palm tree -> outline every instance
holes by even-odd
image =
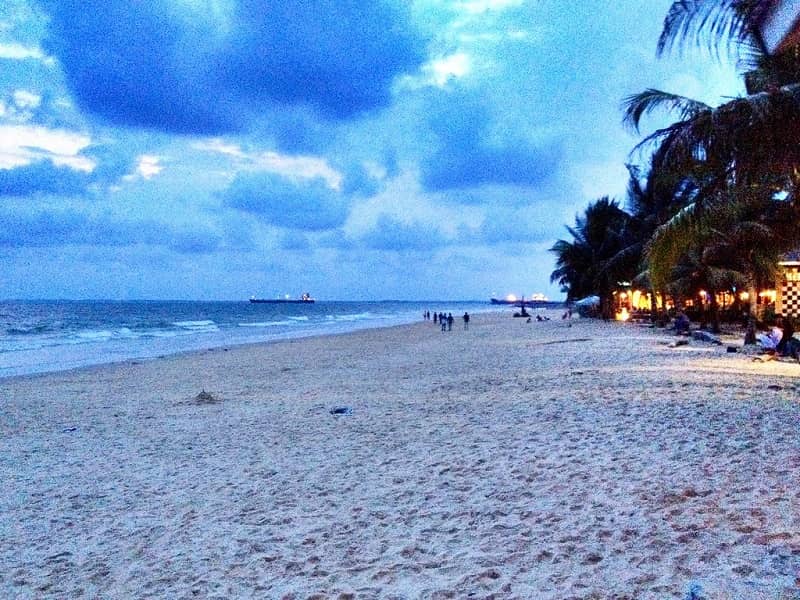
[[[651,296],[651,315],[656,317],[656,293],[660,291],[663,297],[664,288],[656,289],[650,274],[646,254],[648,243],[660,226],[666,223],[687,203],[692,190],[691,181],[682,176],[674,176],[651,165],[649,173],[644,178],[638,166],[628,165],[629,179],[625,210],[631,215],[628,226],[629,234],[625,237],[629,244],[611,261],[629,265],[632,261],[636,266],[636,275],[631,279],[637,286],[649,288]]]
[[[649,277],[655,285],[668,285],[685,291],[696,285],[716,289],[735,280],[746,282],[755,303],[755,286],[776,264],[779,254],[798,241],[796,194],[800,180],[800,50],[796,47],[771,55],[760,31],[776,0],[675,0],[667,14],[657,48],[659,55],[689,41],[699,46],[705,42],[710,51],[735,50],[740,66],[749,70],[744,74],[748,94],[715,107],[686,97],[651,89],[624,99],[624,122],[638,132],[642,118],[657,109],[665,109],[675,115],[678,121],[645,137],[636,147],[653,146],[651,175],[676,177],[687,184],[679,190],[683,198],[681,210],[659,224],[646,251]],[[773,218],[778,214],[791,220],[779,222]],[[775,200],[780,191],[784,200]]]
[[[666,109],[678,116],[678,121],[647,136],[639,146],[652,144],[659,148],[664,163],[678,170],[696,160],[706,161],[717,173],[717,185],[724,184],[727,177],[735,176],[738,182],[745,180],[758,181],[765,172],[785,176],[792,188],[799,182],[800,150],[797,143],[800,137],[800,47],[795,46],[776,54],[770,53],[761,33],[762,25],[776,4],[776,0],[675,0],[667,13],[657,47],[658,55],[690,40],[700,46],[705,40],[710,50],[719,52],[720,45],[735,51],[741,67],[749,70],[745,75],[748,95],[725,103],[715,108],[685,97],[651,89],[625,99],[625,123],[638,130],[642,116],[656,109]]]
[[[701,163],[705,172],[707,191],[725,189],[731,182],[753,184],[768,180],[770,184],[788,190],[794,190],[800,181],[800,84],[792,84],[771,92],[762,92],[732,100],[715,108],[698,101],[653,89],[630,96],[624,100],[624,123],[638,132],[642,117],[659,108],[666,109],[678,115],[677,121],[646,136],[636,147],[641,148],[647,145],[654,145],[657,167],[677,173],[686,172]]]
[[[601,298],[601,311],[604,318],[611,318],[613,307],[612,294],[620,281],[630,279],[635,272],[636,263],[632,260],[622,261],[617,258],[620,252],[630,245],[630,215],[620,208],[616,201],[603,196],[588,206],[583,216],[576,216],[575,227],[567,227],[573,241],[559,240],[550,249],[556,256],[556,268],[551,274],[551,282],[558,282],[567,293],[567,302],[589,295],[596,294]]]
[[[718,197],[707,199],[701,208],[690,204],[657,229],[648,245],[646,253],[652,279],[659,285],[677,287],[681,291],[703,288],[711,293],[713,326],[718,327],[715,312],[715,292],[734,287],[750,291],[751,315],[755,314],[756,291],[766,282],[774,281],[780,256],[800,242],[800,231],[797,204],[771,195],[766,186],[743,186],[730,189]]]

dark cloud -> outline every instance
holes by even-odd
[[[78,195],[84,193],[90,181],[90,177],[87,173],[64,166],[58,166],[47,160],[42,160],[28,165],[11,169],[0,170],[0,196],[23,197],[39,193],[67,196]]]
[[[387,105],[395,76],[416,69],[423,60],[424,42],[412,27],[408,8],[402,2],[349,0],[234,0],[230,12],[217,16],[165,0],[39,0],[50,18],[50,30],[43,47],[59,59],[74,97],[84,109],[115,124],[157,129],[177,133],[219,133],[240,129],[247,118],[270,107],[304,106],[329,119],[342,120]]]
[[[416,250],[432,250],[445,244],[445,240],[439,230],[434,227],[419,223],[405,223],[386,215],[381,215],[373,229],[361,237],[361,241],[368,247],[372,249],[393,251]]]
[[[69,245],[86,245],[112,247],[141,245],[162,246],[181,253],[194,254],[211,252],[220,248],[222,240],[219,234],[207,227],[186,225],[182,227],[148,220],[139,221],[122,219],[110,214],[94,215],[75,208],[21,210],[21,207],[4,207],[0,208],[0,247],[55,247]]]
[[[319,231],[336,228],[343,224],[348,216],[349,206],[345,198],[339,193],[327,186],[324,180],[320,179],[294,181],[280,176],[268,173],[240,173],[222,195],[224,205],[255,215],[271,225],[293,229],[311,231]]]
[[[560,162],[560,150],[553,144],[537,147],[527,140],[509,131],[493,131],[492,115],[480,101],[458,94],[444,95],[435,102],[439,106],[430,116],[430,126],[438,141],[437,148],[422,164],[421,179],[425,188],[429,191],[459,190],[487,185],[505,185],[536,186],[545,182],[556,173]]]

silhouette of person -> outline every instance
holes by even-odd
[[[470,315],[465,310],[465,312],[462,318],[463,318],[464,324],[464,329],[467,330],[469,325],[470,317]]]
[[[452,327],[454,320],[452,313],[448,313],[447,319],[448,331],[452,330]]]

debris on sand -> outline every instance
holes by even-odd
[[[194,401],[197,404],[214,404],[222,401],[210,393],[203,390],[195,396]]]

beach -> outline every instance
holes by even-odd
[[[549,321],[528,323],[505,312],[476,315],[465,332],[459,317],[449,333],[428,322],[356,332],[210,350],[57,373],[0,379],[0,597],[9,598],[456,598],[618,599],[685,598],[691,589],[709,599],[800,598],[800,366],[795,362],[755,362],[746,354],[699,341],[672,348],[670,333],[629,324],[575,318],[568,325],[554,310]]]

